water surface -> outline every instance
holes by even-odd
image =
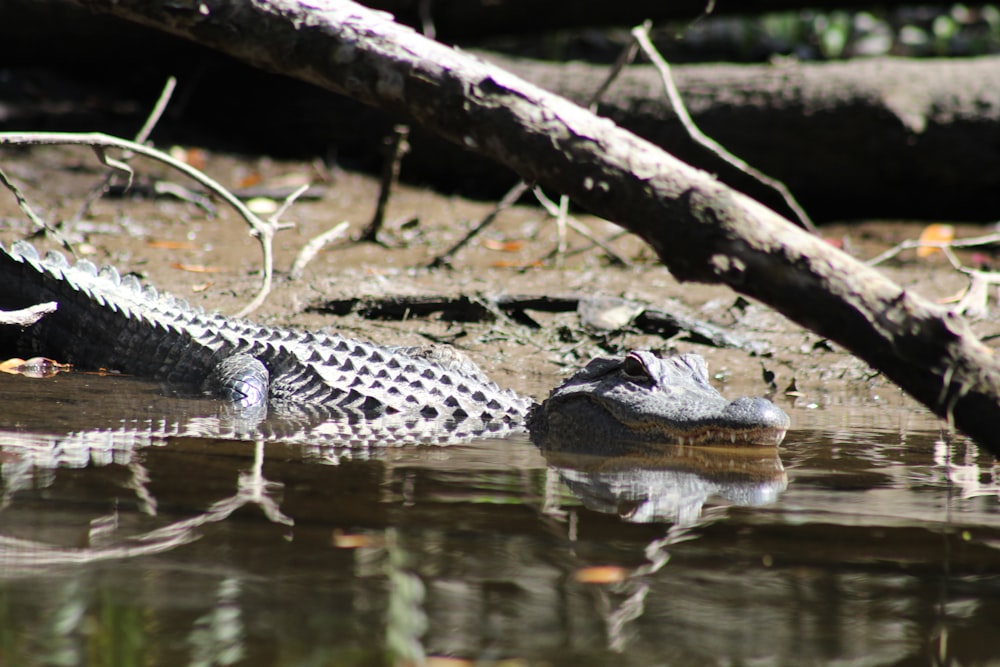
[[[63,375],[47,380],[0,376],[0,665],[343,665],[445,663],[581,665],[720,664],[986,664],[1000,659],[1000,519],[997,514],[1000,468],[965,438],[943,438],[937,421],[905,401],[841,399],[820,407],[786,406],[795,426],[780,449],[741,450],[666,447],[615,457],[542,452],[525,438],[486,440],[445,447],[344,450],[301,436],[294,443],[245,441],[212,401],[168,397],[155,385],[114,377]]]

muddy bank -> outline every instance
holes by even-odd
[[[596,355],[636,348],[700,352],[724,393],[775,394],[799,405],[896,400],[900,392],[863,362],[762,306],[749,302],[724,287],[677,283],[643,243],[605,221],[581,214],[575,216],[629,263],[618,267],[604,252],[570,230],[566,255],[560,261],[551,254],[559,242],[556,224],[540,208],[526,205],[505,211],[487,231],[457,254],[451,268],[428,269],[427,265],[491,210],[492,204],[465,200],[405,186],[398,188],[390,202],[383,244],[359,243],[347,238],[327,247],[295,282],[286,274],[305,242],[341,221],[349,221],[348,235],[355,238],[371,219],[379,183],[371,177],[315,164],[204,154],[204,170],[228,187],[274,188],[288,182],[310,180],[317,186],[283,217],[296,225],[276,237],[276,289],[252,319],[275,324],[330,329],[387,344],[419,345],[442,341],[463,349],[502,384],[540,398],[561,377]],[[260,251],[240,217],[217,203],[207,210],[172,197],[130,194],[100,199],[85,218],[72,220],[104,171],[88,150],[49,148],[3,154],[3,167],[45,220],[60,227],[81,257],[136,273],[160,288],[204,307],[233,314],[252,298],[259,283]],[[438,315],[395,321],[317,312],[317,306],[333,300],[403,296],[461,296],[486,299],[502,295],[614,297],[711,323],[762,349],[761,354],[694,343],[682,332],[670,337],[640,332],[628,326],[618,330],[595,330],[584,325],[577,313],[528,311],[537,329],[502,314],[486,322],[445,321]],[[944,299],[961,291],[967,281],[939,256],[917,260],[911,250],[885,269],[892,279],[931,298]],[[921,226],[892,222],[824,226],[822,234],[860,257],[871,257],[904,238],[916,238]],[[0,198],[0,234],[5,243],[31,235],[34,230],[9,193]],[[158,178],[178,181],[160,166],[136,160],[141,185]],[[983,335],[994,335],[1000,327],[990,318],[977,325]],[[980,227],[958,227],[959,237],[983,233]],[[40,246],[54,247],[49,240],[35,239]]]

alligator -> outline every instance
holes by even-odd
[[[4,327],[0,334],[0,351],[53,358],[83,370],[105,369],[155,381],[220,398],[253,428],[267,413],[308,417],[311,424],[323,424],[338,437],[384,443],[435,442],[503,435],[528,429],[546,439],[619,439],[694,445],[779,445],[790,422],[786,414],[765,398],[726,399],[710,385],[704,360],[694,353],[661,358],[647,351],[633,351],[618,359],[597,358],[557,388],[541,404],[495,384],[478,366],[451,347],[416,348],[382,346],[334,334],[264,326],[200,309],[108,266],[100,268],[86,259],[71,263],[58,251],[41,256],[31,244],[17,240],[9,249],[0,243],[0,310],[19,309],[49,301],[58,303],[58,309],[27,328]]]

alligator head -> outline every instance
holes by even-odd
[[[765,398],[740,398],[729,401],[710,385],[705,360],[697,354],[685,354],[663,359],[644,351],[632,351],[623,359],[597,358],[554,390],[545,401],[534,409],[530,419],[533,438],[545,447],[560,447],[559,443],[631,441],[657,442],[687,445],[752,445],[775,446],[782,441],[790,420],[782,410]]]

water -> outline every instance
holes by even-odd
[[[141,438],[129,433],[138,423],[162,428],[174,419],[210,430],[220,425],[214,402],[167,398],[154,386],[126,379],[63,375],[52,381],[0,376],[0,665],[383,665],[387,664],[620,665],[987,664],[1000,661],[1000,516],[1000,468],[965,438],[942,439],[938,423],[903,400],[836,401],[817,408],[789,407],[795,428],[779,451],[670,449],[614,458],[543,453],[526,440],[492,440],[447,447],[409,447],[344,456],[319,446],[200,437]]]

